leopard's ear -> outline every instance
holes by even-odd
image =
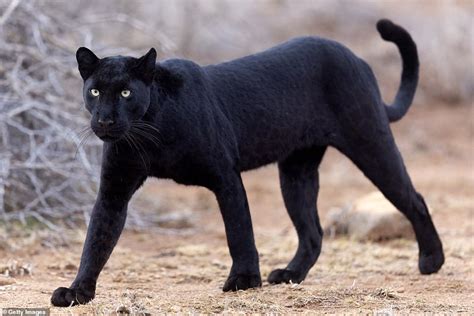
[[[155,49],[151,48],[146,54],[138,59],[137,60],[133,70],[138,78],[142,79],[146,84],[150,84],[153,80],[155,76],[156,60],[157,54]]]
[[[85,47],[81,47],[77,50],[76,55],[76,59],[77,61],[80,74],[83,79],[84,80],[86,80],[90,77],[97,67],[99,63],[100,59],[89,49]]]

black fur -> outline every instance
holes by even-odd
[[[92,115],[91,127],[104,141],[103,160],[100,190],[91,218],[78,274],[70,288],[58,288],[50,301],[57,306],[86,303],[94,297],[97,279],[118,240],[125,221],[128,201],[148,176],[172,179],[181,184],[204,186],[215,193],[224,221],[233,264],[223,291],[253,288],[261,285],[257,250],[255,246],[248,204],[240,172],[278,161],[282,193],[288,212],[298,233],[299,243],[295,256],[286,268],[274,270],[268,277],[269,283],[302,282],[321,252],[322,232],[316,208],[318,189],[318,167],[328,146],[333,146],[349,157],[383,193],[413,224],[419,247],[419,269],[424,275],[438,271],[444,262],[442,246],[423,199],[414,189],[392,135],[388,122],[400,119],[407,112],[415,92],[418,75],[418,61],[416,47],[407,31],[384,19],[376,25],[383,38],[397,44],[404,62],[401,85],[393,106],[385,106],[381,98],[376,80],[369,66],[341,44],[325,39],[313,37],[297,38],[263,52],[225,63],[202,67],[190,61],[173,59],[155,65],[156,54],[153,49],[141,59],[120,56],[100,59],[85,47],[77,51],[79,69],[84,80],[84,95],[86,106]],[[123,89],[132,91],[129,97],[120,96]],[[91,96],[91,88],[100,91],[99,97]]]

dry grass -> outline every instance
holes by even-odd
[[[472,289],[466,276],[467,271],[460,271],[455,268],[464,261],[450,262],[437,276],[421,277],[416,270],[415,246],[411,242],[401,247],[399,243],[391,243],[383,245],[370,245],[339,239],[327,241],[320,260],[308,279],[301,285],[294,284],[273,286],[267,284],[261,289],[231,293],[222,293],[220,288],[229,268],[225,245],[213,246],[212,238],[205,244],[213,250],[203,255],[201,251],[170,255],[166,257],[154,258],[159,249],[149,253],[119,246],[103,274],[96,299],[86,306],[63,309],[53,309],[54,314],[64,311],[68,313],[107,314],[119,311],[132,314],[181,313],[294,313],[354,313],[390,309],[397,313],[450,312],[473,312],[473,306],[467,299]],[[0,286],[1,297],[7,301],[0,300],[0,306],[47,306],[51,288],[67,283],[74,275],[74,270],[69,270],[66,265],[45,269],[44,265],[51,261],[57,262],[71,254],[70,249],[63,249],[56,252],[47,251],[41,255],[32,256],[34,261],[42,260],[33,277],[25,276],[17,278],[14,284]],[[273,258],[288,257],[288,252],[279,251],[271,257],[262,256],[262,271],[268,271],[274,267]],[[285,250],[285,243],[296,244],[293,237],[281,236],[272,239],[275,244],[283,244]],[[359,262],[363,253],[369,257],[368,263],[353,265],[354,260]],[[128,233],[125,237],[130,243],[137,239],[138,235]],[[225,268],[208,263],[212,259],[224,262]],[[393,254],[395,249],[407,255],[403,258]],[[193,239],[179,240],[178,244],[189,244]],[[386,249],[383,256],[376,255],[379,249]],[[259,244],[261,250],[267,249],[269,244]],[[257,233],[257,240],[261,239],[261,235]],[[449,242],[447,249],[453,247]]]

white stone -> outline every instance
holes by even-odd
[[[327,218],[327,224],[325,229],[326,235],[334,236],[337,235],[347,235],[358,240],[365,240],[378,241],[399,238],[404,238],[413,239],[414,237],[412,226],[402,213],[397,210],[380,192],[373,192],[354,201],[351,206],[344,208],[334,209],[329,212]]]

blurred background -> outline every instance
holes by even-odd
[[[58,212],[68,215],[70,222],[75,220],[77,213],[87,217],[95,191],[96,173],[100,144],[93,136],[85,135],[81,127],[87,126],[87,116],[82,106],[81,85],[74,58],[75,50],[81,46],[88,46],[100,56],[120,54],[143,55],[151,46],[159,50],[159,60],[176,57],[191,59],[203,65],[228,60],[259,51],[296,36],[313,35],[331,38],[345,44],[374,67],[385,101],[390,102],[400,81],[401,61],[398,51],[393,45],[382,41],[375,29],[376,21],[383,17],[392,19],[409,30],[418,45],[421,63],[421,77],[416,99],[417,107],[426,107],[427,111],[435,106],[457,107],[470,106],[474,91],[474,81],[472,72],[473,22],[472,17],[473,1],[393,1],[301,0],[296,2],[285,0],[238,1],[226,0],[128,1],[124,0],[106,1],[46,1],[42,0],[16,1],[0,0],[0,59],[1,143],[0,155],[2,179],[0,183],[0,206],[7,212],[18,211],[7,216],[25,222],[28,216],[47,222],[47,218],[61,217]],[[74,184],[70,181],[74,174]]]
[[[187,0],[101,0],[54,1],[34,0],[0,0],[0,195],[1,249],[8,252],[22,248],[26,236],[38,237],[44,247],[66,245],[75,239],[65,239],[65,227],[83,230],[95,198],[101,143],[84,129],[89,120],[82,102],[82,84],[75,60],[75,52],[79,46],[88,46],[100,57],[111,55],[141,56],[152,46],[158,50],[159,59],[186,58],[203,65],[217,63],[257,52],[297,36],[312,35],[331,38],[344,44],[372,66],[386,102],[391,102],[400,80],[401,58],[395,46],[381,39],[374,25],[381,18],[388,18],[406,28],[417,43],[421,64],[420,81],[414,105],[401,123],[393,125],[395,136],[416,185],[428,200],[442,236],[449,239],[448,249],[459,261],[451,262],[453,271],[472,259],[472,216],[474,191],[473,144],[473,23],[474,1],[439,0],[400,1],[338,0],[203,0],[199,1]],[[216,235],[222,241],[223,233],[215,200],[209,192],[198,188],[184,188],[167,181],[149,181],[132,205],[128,221],[129,232],[184,235],[191,234],[209,248],[207,236]],[[275,243],[295,245],[294,234],[285,213],[279,192],[276,168],[271,166],[244,175],[257,233],[257,242],[268,246],[262,253],[275,253],[270,237],[276,231]],[[335,219],[329,210],[342,208],[375,189],[350,162],[334,150],[330,150],[321,168],[320,214],[325,227]],[[406,250],[411,261],[413,246],[394,244],[390,253]],[[21,235],[21,240],[13,243],[18,228],[32,228]],[[132,234],[124,238],[133,249],[138,237]],[[342,245],[334,240],[327,248],[336,253]],[[464,241],[467,248],[449,247]],[[215,225],[206,222],[210,216],[216,218]],[[60,234],[39,233],[43,228]],[[59,273],[73,273],[62,266]],[[267,311],[259,304],[253,311]],[[186,237],[167,242],[186,242]],[[351,266],[349,258],[341,271]],[[463,282],[459,292],[465,293]],[[441,285],[433,282],[433,289]],[[184,251],[188,257],[196,258]]]

